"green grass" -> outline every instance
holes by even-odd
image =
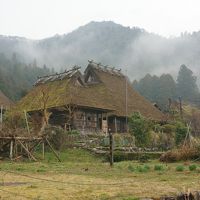
[[[176,171],[181,172],[185,170],[183,169],[185,169],[183,165],[179,165],[176,167]]]
[[[160,171],[164,170],[164,166],[162,165],[158,165],[158,164],[154,166],[154,170],[156,171]]]
[[[136,171],[135,170],[135,169],[131,164],[128,166],[128,170],[132,172]]]
[[[197,167],[194,163],[193,165],[190,165],[189,168],[190,171],[194,171],[198,168]]]
[[[37,162],[32,162],[28,161],[22,162],[0,161],[0,181],[8,182],[21,181],[31,183],[25,186],[4,187],[4,189],[14,192],[20,191],[28,196],[32,195],[33,199],[37,199],[39,194],[40,199],[84,199],[97,199],[136,200],[137,198],[148,197],[153,197],[158,198],[163,195],[171,195],[182,191],[182,188],[186,188],[196,189],[200,188],[200,176],[199,169],[200,163],[197,162],[184,168],[184,163],[170,163],[166,165],[160,163],[156,160],[151,160],[146,164],[135,161],[125,161],[114,163],[114,167],[110,167],[108,162],[105,162],[103,158],[95,156],[87,151],[78,149],[68,149],[58,154],[61,158],[62,162],[58,162],[55,156],[50,152],[45,153],[45,160],[41,160]],[[9,171],[13,171],[20,174],[24,174],[45,179],[55,180],[59,180],[62,182],[71,182],[73,185],[68,184],[48,182],[32,179],[18,175],[9,174]],[[7,194],[3,194],[2,199],[12,199],[12,197]],[[37,153],[36,158],[42,157],[41,153]],[[194,165],[197,167],[195,171],[190,169]],[[116,187],[115,183],[124,183]],[[84,185],[84,183],[89,183],[89,185]]]

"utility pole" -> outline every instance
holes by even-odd
[[[126,121],[126,131],[128,131],[128,117],[127,119],[128,112],[127,99],[127,93],[128,95],[127,86],[127,70],[126,68],[126,73],[125,82],[126,80],[125,85],[125,107]]]

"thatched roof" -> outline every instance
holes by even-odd
[[[16,108],[23,110],[30,111],[42,110],[44,107],[45,98],[46,100],[46,106],[49,108],[61,107],[70,104],[75,104],[81,107],[87,107],[105,110],[106,111],[114,109],[110,102],[112,102],[109,95],[108,96],[108,91],[103,84],[93,85],[85,85],[82,74],[80,72],[78,68],[74,68],[66,73],[52,75],[47,77],[40,77],[33,88],[25,97],[21,99]],[[63,79],[59,78],[63,74]],[[102,103],[104,99],[107,103]]]
[[[106,110],[110,112],[111,115],[124,116],[129,115],[136,111],[138,111],[146,117],[151,118],[157,120],[161,120],[163,116],[161,112],[157,109],[148,101],[134,90],[129,82],[124,75],[120,71],[113,68],[107,67],[109,66],[104,67],[99,64],[90,61],[84,73],[84,76],[81,74],[78,68],[74,68],[61,74],[57,74],[49,76],[40,77],[33,88],[18,104],[18,108],[29,111],[39,110],[43,109],[44,101],[42,100],[47,99],[47,107],[50,108],[58,107],[66,105],[72,103],[82,107],[87,107]],[[126,90],[127,92],[127,114],[126,111]],[[127,84],[127,90],[125,89]]]
[[[122,116],[126,116],[126,101],[127,103],[127,115],[129,116],[134,112],[139,112],[143,115],[148,118],[151,118],[156,120],[160,120],[164,118],[164,115],[147,100],[137,92],[134,90],[129,80],[121,72],[121,70],[118,70],[114,68],[106,66],[102,66],[101,64],[95,63],[93,61],[89,61],[88,67],[85,69],[86,78],[88,73],[94,73],[98,80],[107,88],[109,92],[108,92],[112,97],[112,104],[114,108],[115,111],[112,113],[115,115]]]
[[[15,104],[6,96],[5,95],[1,90],[0,92],[0,107],[1,105],[5,108],[9,108],[13,105]]]

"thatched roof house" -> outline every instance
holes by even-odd
[[[148,101],[134,90],[125,76],[118,70],[95,63],[90,61],[83,75],[81,73],[78,67],[74,67],[73,69],[60,74],[56,74],[39,78],[32,90],[18,103],[18,108],[25,110],[32,113],[44,110],[45,107],[52,113],[49,120],[53,124],[68,125],[70,120],[70,125],[78,129],[95,131],[100,130],[107,131],[108,127],[117,132],[125,132],[127,128],[126,123],[127,117],[137,110],[144,116],[152,119],[161,121],[164,115]],[[70,113],[73,107],[74,112],[71,121],[70,118],[66,113]]]
[[[87,83],[91,83],[87,81],[89,78],[95,80],[94,83],[95,82],[101,85],[102,84],[108,91],[109,95],[111,95],[111,102],[114,108],[114,110],[112,114],[118,116],[129,116],[134,112],[138,111],[139,112],[146,117],[149,118],[156,120],[161,120],[163,116],[163,114],[157,109],[147,100],[134,90],[131,84],[127,78],[121,72],[121,70],[119,70],[112,68],[106,66],[104,67],[99,64],[93,63],[95,62],[90,62],[88,66],[85,71],[85,82]],[[104,102],[105,104],[106,102],[106,98]],[[127,104],[127,108],[126,110],[126,106]]]

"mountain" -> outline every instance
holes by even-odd
[[[200,32],[195,32],[191,34],[185,33],[179,37],[169,38],[165,38],[136,27],[131,28],[122,26],[111,21],[105,21],[101,22],[92,22],[80,27],[72,32],[64,35],[58,35],[48,38],[40,40],[30,40],[25,38],[0,36],[0,53],[3,53],[7,56],[11,56],[14,52],[24,62],[28,63],[36,59],[38,64],[41,66],[45,64],[58,70],[71,67],[76,64],[85,67],[88,59],[93,59],[104,64],[112,65],[120,68],[128,70],[128,74],[131,80],[140,78],[148,73],[160,75],[160,74],[165,73],[177,74],[179,68],[181,64],[185,64],[196,73],[200,73],[200,44]]]

